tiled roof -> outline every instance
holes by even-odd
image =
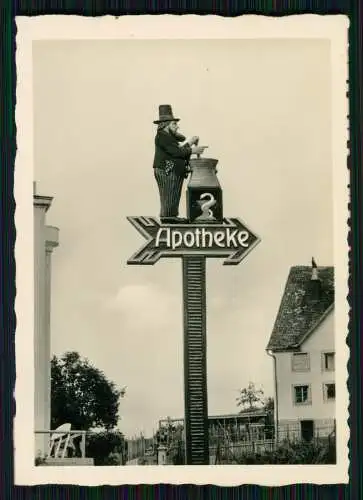
[[[312,268],[307,266],[294,266],[290,270],[285,289],[277,316],[267,348],[272,351],[289,350],[298,347],[301,342],[312,328],[319,323],[324,316],[333,305],[334,301],[334,267],[318,267],[318,275],[321,282],[321,290],[318,301],[314,295],[314,283],[311,279],[312,272]]]

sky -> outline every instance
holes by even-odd
[[[38,194],[55,197],[46,222],[60,228],[60,246],[54,251],[52,261],[52,308],[51,331],[52,353],[59,355],[74,349],[87,358],[120,387],[127,385],[126,396],[120,400],[120,429],[130,436],[140,432],[150,435],[162,417],[183,417],[183,341],[181,260],[162,260],[153,266],[126,266],[127,259],[143,244],[143,239],[125,218],[130,215],[157,216],[160,208],[152,169],[155,127],[159,104],[171,104],[175,115],[181,118],[180,131],[188,135],[200,135],[200,144],[209,146],[204,156],[218,159],[218,175],[223,191],[225,216],[241,218],[262,240],[239,266],[223,266],[220,259],[207,261],[207,357],[209,414],[235,413],[238,390],[252,381],[264,390],[266,397],[273,396],[273,364],[265,351],[274,323],[290,266],[310,264],[312,255],[320,266],[333,265],[330,48],[328,40],[237,39],[233,40],[135,40],[37,41],[33,43],[34,173]],[[181,214],[185,213],[185,193],[181,202]]]

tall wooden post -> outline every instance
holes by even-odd
[[[208,407],[207,396],[207,369],[206,346],[206,261],[205,257],[193,256],[186,256],[182,258],[183,274],[184,335],[184,391],[185,415],[186,465],[209,465]]]

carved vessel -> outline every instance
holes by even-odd
[[[222,190],[216,174],[216,167],[218,163],[218,159],[206,158],[190,159],[191,176],[187,188],[187,216],[189,221],[193,223],[217,223],[223,221]]]

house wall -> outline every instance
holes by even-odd
[[[283,432],[289,429],[294,434],[300,434],[300,420],[314,420],[315,432],[320,435],[329,434],[334,426],[335,412],[335,401],[328,401],[324,400],[323,383],[335,383],[335,371],[324,371],[323,367],[322,352],[327,351],[335,351],[334,340],[334,311],[332,311],[301,346],[300,352],[309,352],[310,366],[308,371],[301,372],[293,371],[292,366],[292,352],[276,353],[277,399],[278,409],[279,429]],[[294,403],[294,384],[309,384],[311,389],[311,403],[298,405]]]
[[[51,352],[50,347],[50,307],[51,285],[51,255],[53,248],[58,245],[58,229],[46,225],[46,212],[50,206],[51,198],[34,196],[34,207],[34,421],[35,431],[49,431],[51,414],[50,403],[50,392],[51,384],[50,361]],[[48,450],[49,435],[35,433],[35,455],[45,455]]]

